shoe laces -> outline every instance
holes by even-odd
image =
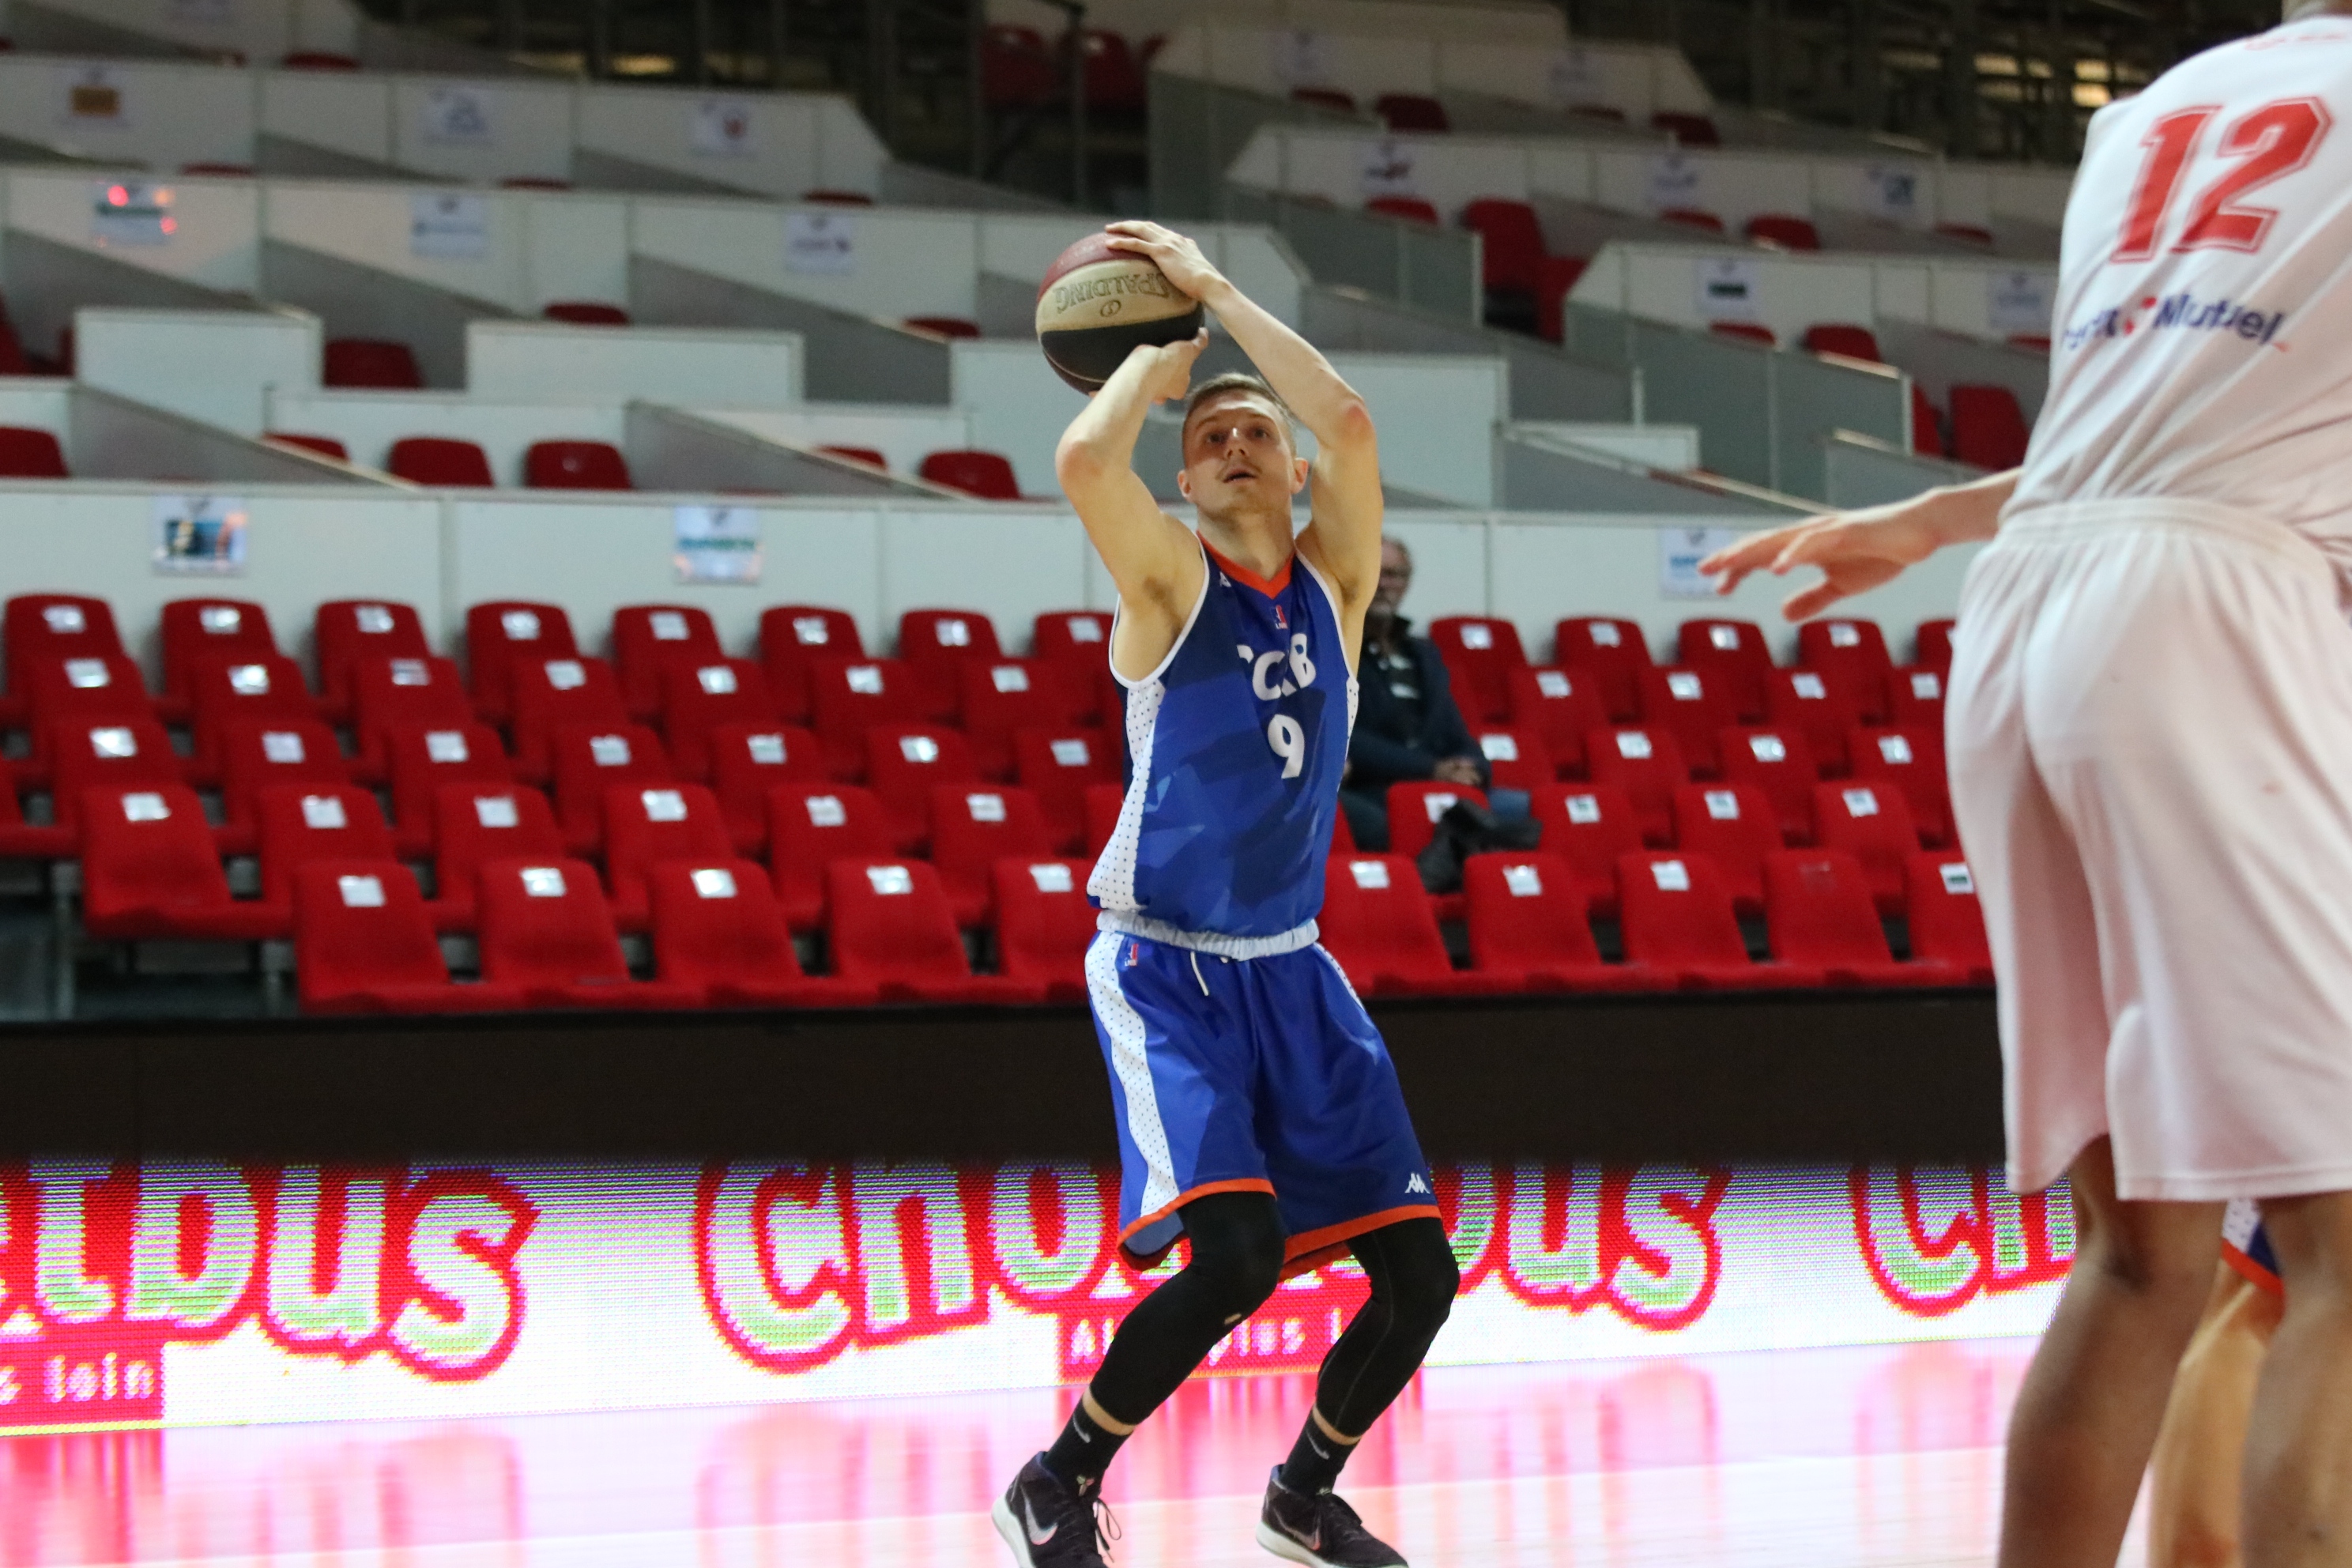
[[[1068,1501],[1059,1512],[1063,1520],[1084,1525],[1091,1530],[1099,1553],[1108,1559],[1111,1554],[1111,1543],[1123,1538],[1123,1531],[1101,1490],[1098,1479],[1089,1483],[1084,1483],[1067,1492]]]

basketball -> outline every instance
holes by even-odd
[[[1202,328],[1202,306],[1176,289],[1150,258],[1112,248],[1108,234],[1095,233],[1066,248],[1050,266],[1039,288],[1035,315],[1036,333],[1047,362],[1066,383],[1087,394],[1098,390],[1138,344],[1160,345],[1189,339]]]

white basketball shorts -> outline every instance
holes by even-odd
[[[2352,639],[2334,571],[2314,545],[2278,523],[2199,502],[2098,500],[2015,515],[1970,568],[1963,592],[1946,723],[1957,822],[1978,885],[2000,984],[2010,1184],[2021,1193],[2049,1186],[2090,1141],[2109,1133],[2123,1198],[2198,1202],[2352,1189]]]

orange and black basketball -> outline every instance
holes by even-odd
[[[1035,318],[1038,339],[1048,363],[1068,384],[1087,394],[1098,389],[1139,344],[1160,345],[1190,338],[1203,325],[1202,307],[1173,286],[1149,257],[1111,248],[1108,235],[1097,232],[1066,248],[1049,268],[1038,291]]]

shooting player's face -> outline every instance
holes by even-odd
[[[1289,499],[1306,484],[1307,464],[1295,456],[1286,418],[1263,396],[1242,389],[1214,396],[1193,411],[1186,424],[1183,440],[1184,467],[1179,477],[1179,489],[1205,514],[1219,516],[1248,512],[1288,512]]]

